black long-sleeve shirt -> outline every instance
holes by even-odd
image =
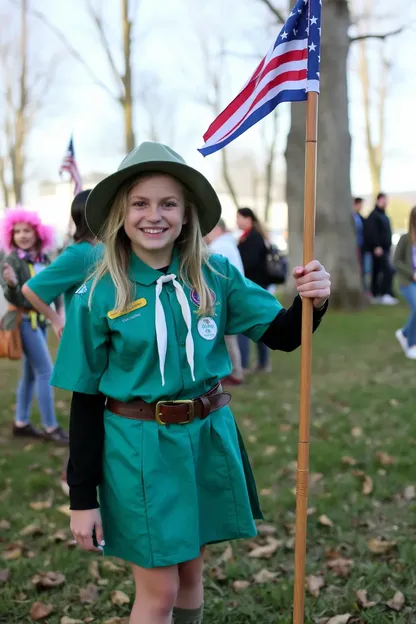
[[[392,233],[390,220],[385,211],[383,209],[376,207],[370,214],[365,225],[365,231],[366,245],[369,250],[373,252],[376,247],[380,247],[387,252],[390,250],[392,243]]]
[[[70,490],[70,505],[72,510],[82,510],[98,508],[97,489],[102,477],[102,457],[104,441],[104,421],[103,417],[105,400],[103,395],[91,395],[75,392],[72,397],[70,417],[70,456],[68,464],[67,477]],[[286,352],[294,351],[301,343],[302,302],[298,295],[290,308],[281,310],[263,335],[261,341],[273,350],[280,350]],[[317,329],[328,307],[328,302],[319,310],[314,309],[313,318],[313,332]],[[84,418],[87,413],[89,418]]]

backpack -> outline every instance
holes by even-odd
[[[276,245],[271,244],[267,247],[266,262],[266,272],[271,284],[283,284],[287,279],[288,267],[286,256],[281,255]]]

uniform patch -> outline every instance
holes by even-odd
[[[193,288],[190,293],[190,298],[193,303],[198,307],[200,306],[200,298],[195,288]],[[211,289],[209,289],[210,291],[211,296],[212,300],[212,304],[214,305],[216,301],[216,296],[215,292]]]
[[[144,297],[136,300],[129,305],[127,309],[123,310],[124,311],[113,310],[107,313],[107,316],[112,320],[130,313],[131,312],[139,309],[147,305],[147,301]]]
[[[218,330],[217,325],[213,318],[208,317],[204,317],[199,320],[197,327],[198,327],[198,331],[201,337],[209,341],[214,340],[217,334]]]
[[[85,294],[83,293],[87,292],[87,285],[88,284],[84,283],[76,290],[75,294]]]

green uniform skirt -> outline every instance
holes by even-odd
[[[235,423],[231,410],[228,406],[211,414],[207,419],[194,421],[186,425],[160,426],[154,422],[130,420],[105,411],[105,438],[103,462],[103,480],[100,489],[100,502],[105,541],[104,554],[118,557],[145,568],[173,565],[199,557],[201,546],[211,543],[256,536],[255,519],[262,518],[253,476],[243,442]]]

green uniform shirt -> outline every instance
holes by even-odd
[[[206,320],[198,316],[198,294],[179,279],[191,307],[192,333],[195,350],[195,381],[193,381],[186,355],[187,327],[172,283],[164,284],[160,297],[165,314],[167,329],[167,349],[165,365],[165,386],[162,386],[155,326],[156,282],[162,273],[149,267],[132,253],[129,275],[136,286],[134,303],[126,314],[113,313],[115,302],[115,287],[108,275],[100,281],[94,293],[90,311],[88,303],[90,284],[84,284],[77,292],[68,315],[65,331],[61,341],[51,385],[72,391],[94,394],[99,392],[122,401],[127,401],[140,397],[148,403],[164,398],[187,398],[202,395],[231,372],[231,366],[223,336],[244,333],[256,342],[260,339],[282,307],[273,295],[246,279],[223,256],[211,256],[211,269],[205,265],[204,273],[214,301],[214,315]],[[179,275],[179,259],[175,253],[167,274]]]
[[[102,244],[95,246],[88,242],[84,241],[69,246],[46,269],[28,281],[27,284],[36,295],[46,303],[49,304],[63,293],[65,310],[68,311],[73,296],[76,290],[85,280],[102,251]]]

